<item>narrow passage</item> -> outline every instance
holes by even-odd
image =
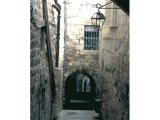
[[[71,101],[67,108],[65,108],[61,111],[60,116],[58,120],[100,120],[99,118],[99,114],[95,112],[95,111],[89,102],[90,101],[80,100],[71,100]]]
[[[98,113],[94,113],[96,112],[93,110],[62,110],[60,114],[60,116],[58,120],[99,120]]]

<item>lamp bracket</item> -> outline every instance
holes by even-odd
[[[119,8],[113,8],[103,7],[110,4],[111,3],[113,2],[109,2],[109,3],[104,4],[106,5],[102,5],[99,3],[98,3],[94,5],[97,9],[98,7],[98,12],[99,10],[100,9],[121,9]]]

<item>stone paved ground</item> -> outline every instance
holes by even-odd
[[[62,110],[60,114],[60,116],[58,120],[99,120],[98,115],[99,114],[94,112],[96,111],[90,110]]]

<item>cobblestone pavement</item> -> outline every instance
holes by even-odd
[[[90,110],[62,110],[60,114],[60,116],[58,120],[99,120],[98,115],[99,114],[94,112],[96,111]]]

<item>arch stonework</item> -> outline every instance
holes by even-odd
[[[93,102],[94,99],[96,86],[95,81],[93,78],[86,70],[82,69],[83,70],[78,69],[72,73],[66,78],[65,85],[65,104],[71,103],[70,102],[71,99],[76,100],[87,100],[91,102]]]

